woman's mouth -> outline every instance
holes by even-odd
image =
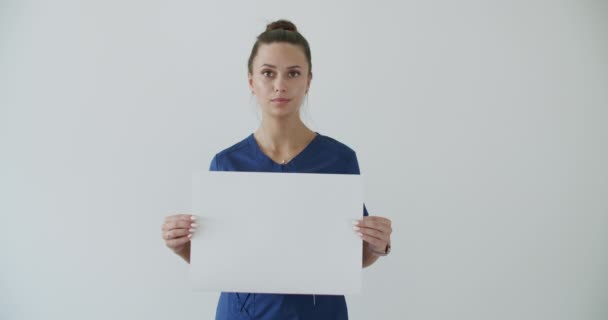
[[[270,101],[276,104],[284,104],[290,101],[290,99],[284,98],[275,98]]]

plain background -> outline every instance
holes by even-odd
[[[292,19],[311,44],[314,77],[305,115],[313,130],[340,140],[357,151],[370,212],[394,220],[393,253],[364,271],[364,296],[347,296],[351,319],[608,319],[608,117],[608,7],[606,1],[421,1],[411,2],[241,1],[2,1],[0,7],[0,319],[210,319],[214,315],[218,294],[191,292],[187,282],[187,265],[165,247],[159,232],[164,215],[190,209],[190,173],[208,166],[212,155],[253,133],[260,120],[246,83],[246,62],[256,36],[275,18]]]

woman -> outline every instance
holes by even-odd
[[[264,32],[259,35],[253,47],[248,63],[248,80],[250,89],[261,107],[263,116],[259,128],[245,139],[215,155],[211,162],[210,171],[241,171],[360,174],[355,152],[347,146],[329,137],[310,130],[301,120],[299,110],[303,100],[309,89],[312,78],[310,49],[307,41],[297,30],[294,24],[285,20],[279,20],[269,24]],[[325,295],[318,296],[312,295],[237,293],[222,292],[217,306],[216,319],[348,319],[345,296]],[[390,249],[391,220],[385,218],[368,216],[367,209],[363,205],[363,218],[353,227],[355,234],[363,240],[363,268],[373,264],[379,256],[386,255]],[[190,239],[197,226],[194,216],[182,214],[167,217],[162,227],[163,237],[168,247],[189,263],[190,255]]]

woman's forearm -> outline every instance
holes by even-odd
[[[369,245],[367,242],[363,242],[363,250],[362,267],[365,268],[373,264],[379,257],[380,256],[375,255],[369,247]]]
[[[190,242],[189,242],[185,245],[184,249],[179,252],[174,252],[188,263],[190,263]]]

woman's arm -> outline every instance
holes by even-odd
[[[194,231],[196,230],[197,226],[196,221],[196,217],[188,214],[177,214],[166,217],[164,222],[161,227],[161,235],[167,247],[169,247],[172,251],[183,259],[188,263],[190,263],[190,240]]]
[[[191,242],[189,241],[180,252],[174,252],[183,259],[189,264],[190,262],[190,252],[191,252],[190,248],[191,248],[190,244]]]
[[[390,247],[390,239],[392,231],[391,220],[383,217],[375,216],[366,216],[362,219],[357,221],[353,227],[363,241],[363,253],[362,264],[364,268],[374,263],[379,257],[384,255],[385,250],[387,250],[386,255]]]
[[[375,255],[371,249],[370,248],[368,243],[364,241],[363,244],[363,250],[362,267],[365,268],[375,263],[379,256]]]

